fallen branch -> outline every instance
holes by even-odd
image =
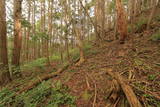
[[[107,74],[108,74],[113,78],[117,80],[117,81],[120,85],[127,98],[128,101],[131,107],[142,107],[141,103],[139,101],[133,91],[131,87],[126,83],[125,79],[118,74],[119,73],[114,72],[111,70],[107,70]]]
[[[40,83],[45,80],[47,80],[51,78],[55,77],[59,75],[70,66],[77,62],[79,59],[78,57],[78,59],[70,64],[65,65],[64,67],[57,70],[57,72],[55,72],[41,76],[42,77],[38,77],[38,79],[30,82],[30,84],[18,92],[17,93],[17,94],[21,94],[23,92],[30,90],[36,86]]]
[[[62,69],[60,69],[56,72],[55,72],[48,74],[47,74],[43,76],[38,78],[37,80],[33,81],[27,86],[18,92],[19,95],[21,93],[27,91],[33,88],[43,81],[46,80],[48,80],[49,79],[57,76],[65,70],[69,65],[66,66]]]
[[[110,89],[109,96],[106,98],[109,99],[107,103],[106,107],[116,107],[116,106],[119,101],[118,100],[120,97],[120,88],[121,88],[119,84],[116,79],[113,79],[111,83],[111,88]]]

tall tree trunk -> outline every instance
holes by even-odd
[[[45,5],[46,1],[47,0],[42,0],[42,5],[43,9],[42,10],[43,14],[41,15],[43,15],[42,20],[42,24],[43,22],[42,27],[42,32],[45,34],[47,33],[45,28],[46,24],[46,3]],[[46,57],[47,55],[46,56],[47,51],[46,40],[47,42],[46,38],[42,37],[42,53],[43,57],[44,57],[48,58]],[[45,36],[46,36],[47,35],[45,35]]]
[[[48,1],[48,34],[46,42],[46,55],[47,61],[47,65],[50,65],[49,50],[49,42],[50,36],[52,33],[52,19],[50,18],[52,18],[51,14],[52,16],[51,9],[51,1]]]
[[[63,53],[64,53],[63,40],[62,38],[64,37],[62,37],[63,33],[61,29],[60,34],[59,36],[60,40],[60,44],[58,48],[61,48],[59,49],[61,58],[61,63],[65,62],[64,61],[64,57]],[[63,21],[61,16],[60,23],[61,28],[62,28],[63,24],[62,25]]]
[[[29,60],[29,45],[30,31],[30,27],[28,27],[27,30],[26,43],[26,58],[28,62]],[[31,0],[28,0],[28,19],[27,17],[28,22],[30,22],[30,18],[31,14],[30,16],[31,10]]]
[[[68,5],[70,4],[67,4],[67,0],[66,0],[64,4],[64,18],[65,16],[64,21],[66,25],[65,36],[65,46],[67,54],[67,58],[69,62],[70,60],[69,47],[68,33],[69,31],[68,32],[69,29],[68,28],[69,26],[67,22],[69,18],[68,16],[69,10],[69,9]]]
[[[15,72],[15,75],[18,76],[20,75],[16,75],[16,74],[20,74],[20,68],[19,70],[20,62],[20,54],[21,50],[22,38],[21,23],[21,16],[22,10],[21,3],[22,5],[22,0],[14,0],[14,45],[12,59],[12,65],[13,75]]]
[[[32,24],[33,28],[32,26],[32,32],[35,37],[36,31],[36,1],[34,0],[33,2],[32,9],[33,7],[32,14]],[[37,51],[37,46],[36,48],[37,41],[34,41],[33,46],[33,54],[34,52],[33,57],[35,60],[37,57],[37,53],[36,55]]]
[[[105,35],[105,31],[104,27],[105,21],[105,0],[96,0],[95,13],[95,19],[96,29],[95,29],[98,33],[97,37],[96,35],[97,39],[98,40],[103,40]]]
[[[82,64],[85,60],[84,50],[83,49],[83,44],[82,37],[81,39],[82,33],[81,28],[77,27],[77,26],[76,24],[75,32],[77,40],[77,45],[79,49],[80,54],[80,58],[77,64],[75,65],[79,65],[78,66]]]
[[[121,0],[116,0],[116,4],[117,16],[117,27],[118,31],[120,34],[120,43],[123,44],[127,36],[127,20],[125,11],[122,4]]]
[[[5,0],[0,0],[0,85],[6,84],[7,83],[11,80],[9,71],[8,66],[8,59],[7,44],[7,36],[6,21],[6,13],[5,4]]]

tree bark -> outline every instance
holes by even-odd
[[[131,107],[142,107],[141,103],[139,101],[134,93],[132,89],[128,84],[124,78],[117,73],[111,70],[107,70],[107,74],[108,74],[117,81],[120,85],[124,93],[125,94],[128,101]]]
[[[20,62],[20,55],[22,42],[22,38],[21,25],[21,17],[22,9],[21,4],[22,6],[22,0],[14,0],[14,45],[12,59],[12,70],[14,75],[14,73],[16,74],[20,74],[20,68],[19,70]]]
[[[7,1],[3,0],[0,0],[0,85],[6,84],[7,83],[11,80],[8,66],[8,59],[7,44],[7,35],[6,20],[6,15],[5,2]]]
[[[157,7],[159,3],[159,0],[157,4],[155,3],[157,2],[153,2],[153,6],[148,20],[147,27],[147,31],[150,27],[150,24],[152,21],[154,15],[156,11]]]
[[[96,35],[98,41],[102,39],[103,40],[105,35],[105,31],[104,27],[105,21],[105,0],[96,0],[95,13],[95,19],[96,29],[95,29],[98,33],[97,37]]]
[[[29,60],[29,45],[30,31],[30,27],[28,27],[27,30],[26,43],[26,55],[25,55],[28,62]],[[27,19],[29,23],[30,21],[30,20],[31,14],[30,16],[31,10],[31,0],[28,0],[28,18]]]
[[[83,47],[83,41],[81,40],[82,32],[80,28],[76,27],[75,29],[75,33],[77,40],[78,44],[77,42],[77,45],[79,49],[80,55],[80,59],[76,65],[79,66],[85,61],[85,57]]]
[[[116,0],[116,4],[117,16],[117,27],[118,31],[120,34],[120,43],[123,44],[124,43],[127,36],[127,31],[128,33],[127,28],[127,20],[125,11],[123,7],[122,2],[121,0]]]

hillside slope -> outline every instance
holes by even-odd
[[[160,65],[160,46],[159,41],[151,41],[151,37],[159,32],[160,22],[156,21],[156,22],[152,23],[152,29],[146,31],[146,30],[136,33],[130,34],[130,38],[124,45],[120,45],[117,40],[110,43],[105,42],[100,46],[95,46],[91,49],[92,55],[88,55],[85,62],[79,67],[73,66],[71,67],[59,77],[56,79],[61,79],[61,81],[70,88],[72,95],[78,96],[77,105],[79,107],[91,107],[95,102],[95,107],[105,107],[108,103],[109,100],[116,105],[120,107],[120,104],[126,107],[130,106],[121,102],[127,101],[124,95],[121,91],[111,99],[108,99],[114,88],[113,88],[115,84],[110,76],[106,74],[106,70],[110,70],[110,69],[114,72],[118,72],[122,76],[127,79],[130,85],[133,89],[141,103],[145,106],[158,107],[160,106]],[[74,72],[68,72],[72,70]]]
[[[50,72],[44,71],[33,75],[32,78],[38,78],[41,84],[23,93],[19,94],[4,90],[0,92],[0,106],[4,107],[5,104],[8,107],[21,107],[25,106],[25,104],[29,107],[68,107],[68,105],[80,107],[129,107],[129,104],[125,95],[117,81],[112,77],[105,72],[110,71],[115,72],[121,75],[127,82],[132,88],[138,99],[144,107],[160,107],[160,44],[159,40],[160,30],[160,17],[156,17],[151,25],[151,27],[149,30],[141,29],[146,23],[142,22],[138,28],[138,32],[130,33],[128,39],[125,44],[119,44],[119,41],[117,40],[110,42],[104,41],[100,46],[93,44],[92,48],[88,50],[90,52],[86,54],[86,59],[84,63],[80,66],[76,66],[74,65],[70,66],[57,76],[57,75],[48,81],[41,81],[40,75],[50,74]],[[24,80],[22,79],[14,81],[7,86],[11,90],[17,91],[18,90],[25,87],[30,81],[31,74],[27,74]],[[113,37],[113,32],[106,34],[106,41],[109,36]],[[47,69],[53,69],[52,67]]]

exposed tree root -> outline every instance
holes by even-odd
[[[118,82],[122,89],[124,93],[125,94],[128,101],[131,107],[142,107],[141,103],[139,101],[133,91],[131,87],[127,84],[126,80],[117,73],[112,71],[113,70],[107,70],[107,74],[108,74]]]

